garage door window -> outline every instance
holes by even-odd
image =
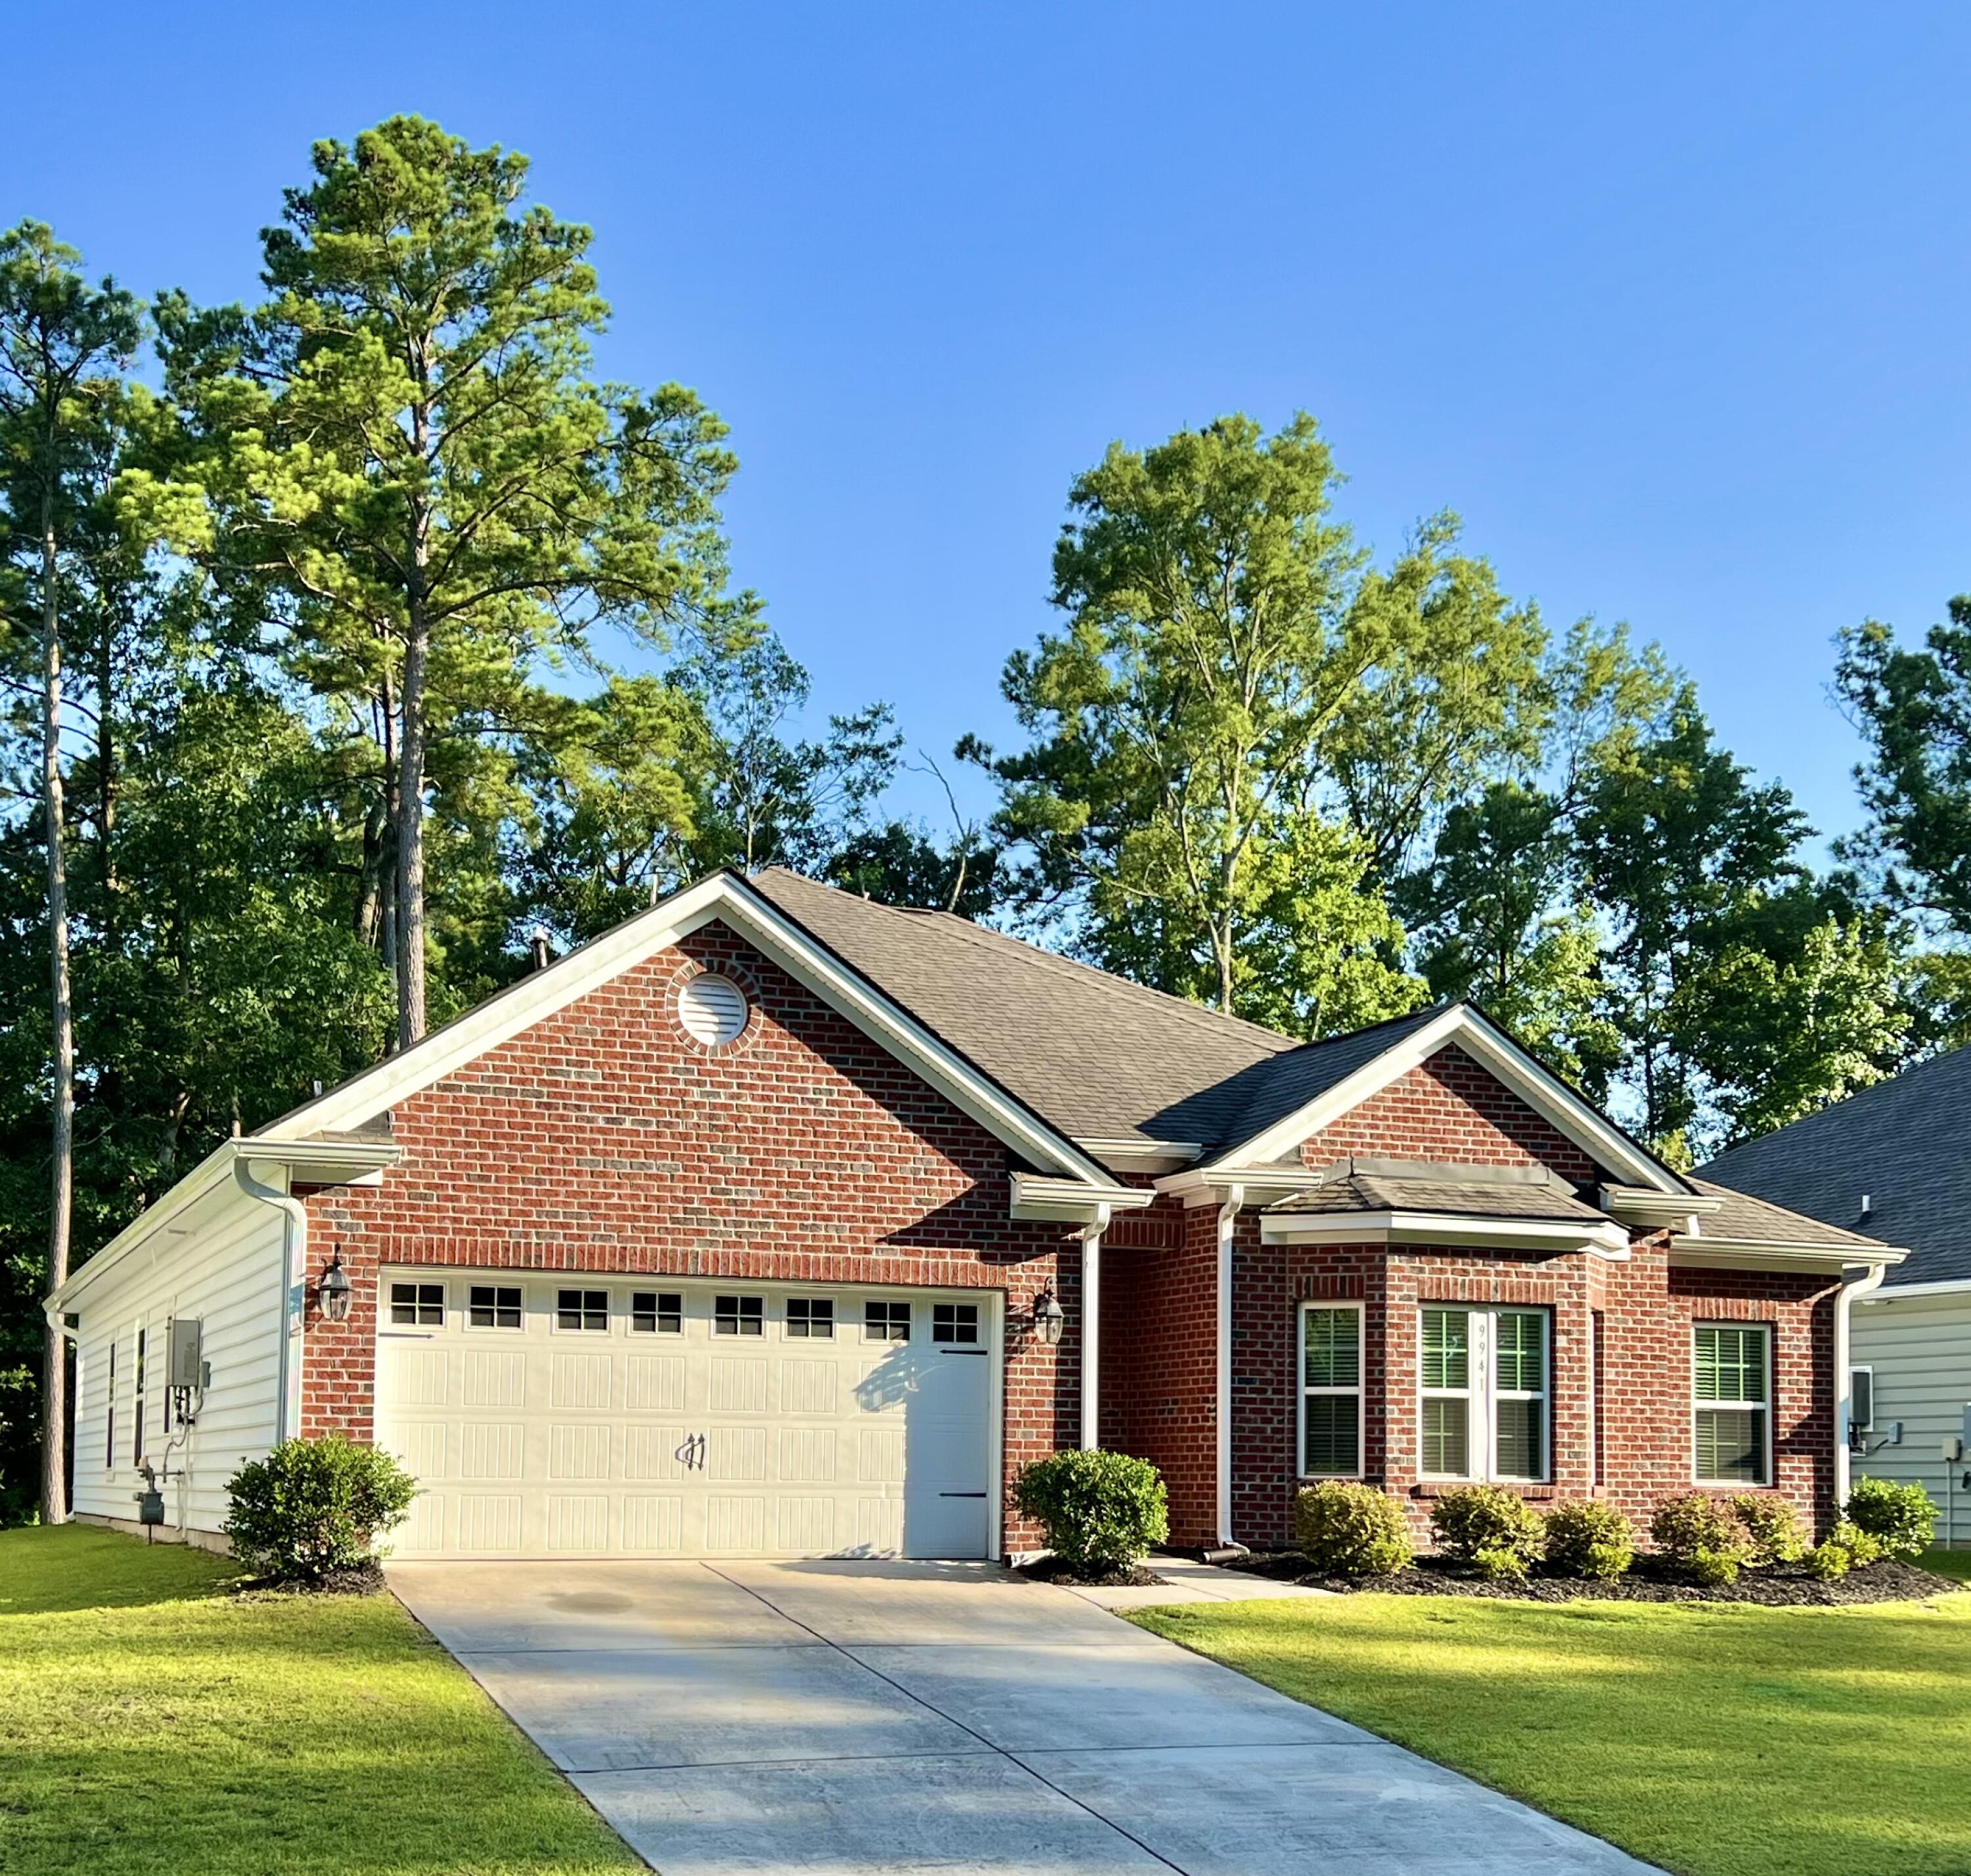
[[[871,1301],[865,1305],[865,1335],[868,1340],[907,1342],[911,1335],[911,1305],[904,1301]]]
[[[632,1298],[631,1328],[634,1333],[681,1334],[683,1330],[683,1299],[680,1293],[635,1292]]]
[[[472,1328],[516,1330],[522,1328],[522,1291],[519,1286],[471,1285],[468,1295],[468,1321]]]
[[[442,1283],[395,1282],[390,1287],[390,1322],[396,1326],[444,1326],[445,1288]]]
[[[758,1337],[764,1334],[764,1299],[757,1296],[719,1296],[715,1300],[714,1331],[717,1335]]]
[[[832,1299],[790,1298],[787,1303],[787,1334],[791,1338],[832,1339],[835,1332],[834,1305]]]
[[[609,1321],[608,1292],[604,1290],[561,1289],[558,1294],[556,1326],[561,1330],[606,1333]]]
[[[970,1304],[937,1304],[933,1305],[933,1343],[952,1344],[976,1344],[979,1340],[979,1306]]]

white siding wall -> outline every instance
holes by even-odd
[[[153,1466],[163,1466],[167,1441],[184,1438],[168,1457],[172,1477],[164,1487],[167,1526],[216,1532],[226,1515],[226,1480],[244,1459],[263,1456],[275,1442],[283,1299],[280,1287],[282,1220],[276,1209],[234,1191],[221,1191],[182,1221],[185,1235],[161,1230],[151,1244],[140,1246],[80,1298],[75,1457],[75,1508],[77,1513],[134,1520],[141,1480],[135,1461],[135,1334],[140,1322],[147,1327],[146,1452]],[[173,1316],[200,1318],[211,1382],[190,1428],[163,1431],[168,1321]],[[107,1451],[109,1347],[116,1342],[114,1453]]]
[[[1942,1441],[1963,1435],[1966,1409],[1971,1405],[1971,1293],[1895,1299],[1891,1291],[1885,1299],[1859,1302],[1853,1311],[1852,1359],[1856,1366],[1872,1367],[1875,1376],[1874,1431],[1868,1436],[1868,1453],[1855,1459],[1855,1474],[1924,1484],[1938,1506],[1938,1540],[1971,1547],[1971,1494],[1963,1486],[1971,1463],[1948,1467],[1942,1457]],[[1901,1444],[1887,1444],[1891,1423],[1902,1422]],[[1955,1532],[1946,1532],[1946,1508],[1954,1510]]]

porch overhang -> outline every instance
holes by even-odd
[[[1145,1208],[1154,1202],[1157,1195],[1155,1190],[1117,1185],[1099,1186],[1081,1181],[1016,1171],[1010,1175],[1010,1216],[1016,1221],[1055,1222],[1097,1227],[1106,1226],[1114,1211]]]
[[[1597,1224],[1435,1213],[1386,1210],[1330,1213],[1270,1213],[1261,1215],[1261,1241],[1270,1244],[1298,1245],[1376,1244],[1471,1250],[1530,1252],[1549,1256],[1585,1251],[1611,1262],[1626,1261],[1630,1255],[1628,1233],[1618,1223]]]

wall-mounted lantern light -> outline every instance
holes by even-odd
[[[352,1299],[352,1287],[350,1279],[342,1269],[339,1245],[332,1253],[331,1259],[318,1282],[316,1295],[324,1320],[334,1323],[345,1322],[350,1314]]]
[[[1031,1320],[1031,1333],[1037,1339],[1049,1347],[1059,1345],[1067,1318],[1051,1284],[1043,1288],[1033,1301]]]

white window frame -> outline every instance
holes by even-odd
[[[1427,1301],[1416,1305],[1416,1418],[1418,1477],[1429,1482],[1541,1485],[1552,1483],[1553,1468],[1553,1318],[1552,1309],[1538,1304],[1496,1304]],[[1497,1386],[1496,1321],[1501,1314],[1534,1315],[1540,1322],[1542,1390],[1500,1390]],[[1423,1379],[1424,1347],[1423,1317],[1432,1311],[1464,1314],[1469,1324],[1467,1386],[1462,1389],[1425,1387]],[[1543,1404],[1540,1471],[1530,1475],[1501,1474],[1497,1463],[1497,1402],[1500,1400],[1539,1400]],[[1430,1399],[1464,1399],[1467,1402],[1467,1472],[1453,1474],[1423,1470],[1424,1405]]]
[[[474,1335],[509,1335],[525,1333],[529,1310],[528,1288],[525,1283],[481,1282],[468,1279],[462,1326],[466,1334]],[[471,1292],[475,1288],[492,1289],[497,1296],[494,1308],[497,1313],[497,1293],[501,1290],[516,1290],[520,1294],[520,1321],[515,1324],[476,1324],[472,1321],[473,1302]]]
[[[587,1338],[615,1333],[617,1318],[613,1289],[581,1283],[575,1285],[555,1285],[549,1314],[550,1333]],[[570,1326],[561,1322],[561,1297],[565,1291],[576,1294],[583,1300],[575,1313],[580,1317],[588,1314],[588,1298],[599,1294],[604,1298],[604,1321],[599,1329],[582,1321]]]
[[[1772,1324],[1704,1317],[1692,1322],[1689,1392],[1691,1405],[1689,1425],[1691,1479],[1701,1489],[1719,1490],[1772,1490],[1776,1477],[1775,1431],[1777,1410],[1776,1339]],[[1698,1399],[1696,1346],[1699,1333],[1706,1328],[1757,1331],[1764,1340],[1764,1370],[1767,1398],[1761,1402],[1702,1400]],[[1754,1411],[1764,1415],[1761,1478],[1756,1480],[1708,1478],[1700,1475],[1696,1426],[1699,1412],[1705,1411]]]
[[[383,1307],[386,1320],[380,1326],[383,1333],[414,1334],[421,1330],[428,1332],[443,1329],[449,1310],[448,1285],[442,1280],[393,1277],[387,1280]],[[414,1321],[408,1324],[397,1323],[393,1313],[398,1305],[393,1292],[401,1285],[409,1285],[416,1292],[433,1288],[439,1291],[439,1321],[435,1324],[422,1320],[422,1310],[431,1306],[419,1295],[414,1296],[412,1306]]]
[[[1364,1306],[1360,1300],[1303,1300],[1296,1312],[1295,1365],[1295,1476],[1302,1479],[1360,1479],[1365,1473],[1366,1405],[1363,1379],[1367,1358]],[[1310,1394],[1353,1396],[1357,1401],[1357,1438],[1354,1467],[1348,1472],[1313,1473],[1305,1471],[1307,1403]],[[1356,1317],[1357,1376],[1353,1387],[1327,1386],[1311,1388],[1306,1383],[1307,1325],[1310,1314],[1316,1311],[1334,1313],[1348,1312]]]
[[[633,1290],[630,1294],[630,1305],[624,1318],[627,1326],[626,1332],[634,1335],[682,1336],[687,1316],[686,1297],[683,1291]],[[638,1298],[648,1295],[655,1306],[650,1311],[640,1311],[637,1307]],[[667,1311],[661,1307],[665,1296],[676,1297],[679,1307],[675,1311]],[[636,1320],[640,1314],[647,1314],[651,1319],[650,1327],[645,1330]],[[676,1327],[665,1327],[666,1317],[675,1317]]]

